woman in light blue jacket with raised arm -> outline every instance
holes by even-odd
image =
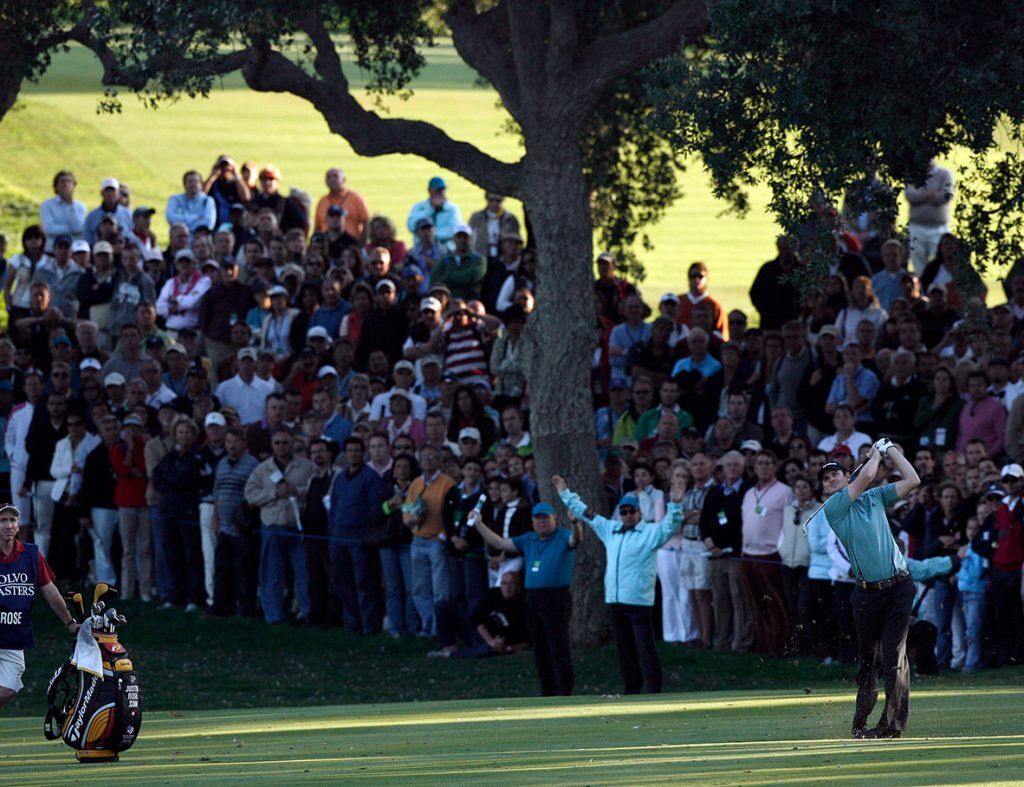
[[[808,571],[808,593],[807,616],[808,621],[807,642],[811,655],[822,660],[833,656],[835,631],[833,611],[833,585],[830,573],[832,562],[828,550],[830,528],[823,512],[819,511],[806,522],[810,560]]]
[[[598,515],[570,490],[561,476],[553,476],[552,481],[562,501],[573,514],[588,525],[603,543],[606,549],[605,600],[609,606],[625,694],[638,694],[645,685],[648,693],[659,693],[662,687],[662,671],[655,647],[652,609],[654,604],[658,549],[678,531],[683,518],[682,500],[686,490],[685,481],[674,473],[666,516],[658,523],[643,523],[637,496],[629,493],[621,499],[617,507],[619,521]]]

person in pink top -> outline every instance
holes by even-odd
[[[742,505],[742,575],[752,615],[755,652],[777,655],[781,655],[789,634],[789,624],[782,584],[778,544],[783,525],[784,508],[795,498],[792,489],[778,480],[776,474],[777,459],[771,451],[763,450],[757,453],[754,464],[756,484],[745,492]]]
[[[956,448],[958,453],[964,453],[968,442],[975,439],[982,440],[988,448],[988,456],[997,457],[1003,453],[1005,441],[1005,429],[1008,416],[1006,409],[999,400],[989,394],[987,373],[979,370],[970,373],[968,377],[968,398],[960,414],[958,436]]]

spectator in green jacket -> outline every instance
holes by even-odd
[[[472,250],[472,231],[468,225],[460,224],[455,228],[454,237],[455,251],[439,261],[431,273],[431,284],[445,284],[451,291],[453,298],[461,298],[468,301],[481,298],[481,288],[486,272],[486,259]]]

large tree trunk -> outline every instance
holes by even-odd
[[[591,360],[595,345],[592,258],[592,226],[580,152],[575,140],[547,131],[551,138],[538,142],[527,137],[527,155],[525,159],[524,201],[531,215],[539,262],[537,309],[530,318],[526,333],[532,433],[540,492],[545,499],[556,502],[549,477],[557,473],[596,510],[605,508],[599,473],[590,385]],[[574,572],[572,638],[577,644],[588,645],[601,641],[606,632],[603,592],[604,549],[588,528],[584,542],[577,552]]]

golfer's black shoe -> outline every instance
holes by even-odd
[[[855,739],[864,739],[868,737],[868,732],[864,727],[859,727],[852,730],[852,737]]]
[[[880,729],[878,726],[864,731],[864,737],[870,739],[897,739],[901,737],[901,733],[900,730],[894,730]]]

